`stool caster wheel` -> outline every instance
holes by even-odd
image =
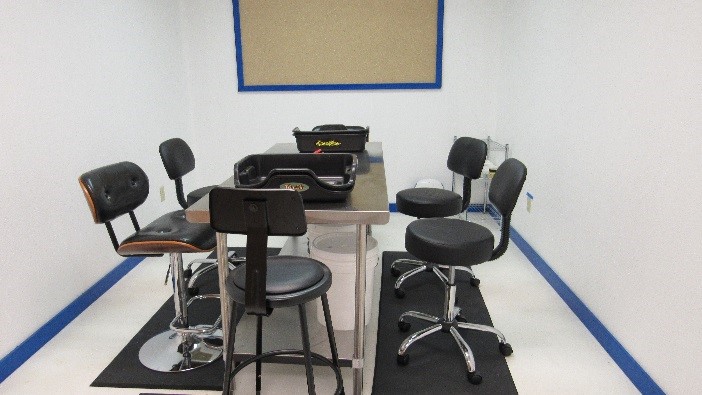
[[[402,366],[406,366],[408,364],[409,358],[409,354],[399,355],[398,353],[397,358],[397,363]]]
[[[471,277],[470,282],[471,285],[475,287],[478,287],[480,284],[480,279],[479,279],[475,277]]]
[[[199,287],[189,287],[187,291],[189,296],[195,296],[199,294]]]
[[[410,329],[411,325],[409,322],[401,321],[398,322],[398,327],[401,332],[406,332]]]
[[[393,277],[399,277],[400,273],[401,274],[400,270],[395,267],[391,267],[390,271]]]
[[[472,384],[477,385],[481,383],[482,381],[482,376],[478,374],[478,373],[474,371],[475,372],[468,372],[467,375],[468,381]]]
[[[396,297],[401,299],[405,297],[405,291],[401,288],[395,288],[394,291]]]
[[[499,346],[500,353],[504,356],[508,356],[512,354],[513,352],[513,350],[510,344],[508,343],[500,343]]]

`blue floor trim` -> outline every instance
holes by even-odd
[[[537,252],[533,249],[515,229],[511,227],[511,238],[515,244],[558,294],[608,353],[625,374],[642,394],[664,394],[664,392],[656,383],[607,329],[604,325],[577,296],[553,270]]]
[[[13,350],[0,360],[0,384],[33,355],[87,308],[144,259],[143,257],[131,257],[126,259],[46,323]]]

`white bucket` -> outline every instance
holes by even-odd
[[[308,245],[311,245],[311,242],[320,236],[331,233],[348,232],[354,233],[356,230],[356,225],[348,225],[326,224],[308,224],[307,229]]]
[[[355,319],[355,294],[356,260],[355,256],[356,248],[356,232],[337,232],[319,236],[312,240],[310,247],[310,257],[322,262],[332,271],[332,284],[330,289],[327,293],[334,329],[343,330],[353,330]],[[379,255],[377,241],[368,235],[367,239],[366,270],[365,321],[366,325],[370,319],[374,272],[379,260]],[[325,321],[320,298],[317,303],[317,320],[324,325]]]

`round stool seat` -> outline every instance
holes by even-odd
[[[199,188],[189,193],[188,194],[186,199],[188,207],[191,206],[210,192],[215,186],[213,184],[212,186],[208,186]]]
[[[427,218],[414,221],[407,226],[405,237],[405,246],[407,251],[419,259],[439,264],[458,266],[469,266],[485,262],[491,259],[494,243],[494,237],[491,231],[480,225],[459,219],[441,218]]]
[[[298,305],[317,298],[326,292],[331,287],[331,271],[319,261],[310,258],[295,256],[272,256],[267,258],[266,287],[266,300],[270,308]],[[234,302],[245,305],[246,265],[241,265],[232,271],[227,280],[227,291]]]
[[[396,195],[397,210],[404,214],[418,218],[446,217],[459,214],[462,210],[462,196],[452,191],[436,188],[411,188],[400,191]]]

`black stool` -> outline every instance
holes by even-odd
[[[468,208],[471,195],[471,181],[481,177],[482,171],[487,154],[487,145],[483,140],[467,137],[460,137],[453,144],[448,157],[447,166],[450,170],[463,176],[463,191],[462,196],[455,192],[438,188],[413,188],[402,190],[396,194],[397,211],[417,218],[427,218],[448,217],[460,214]],[[395,295],[400,298],[405,297],[405,291],[401,287],[403,282],[408,278],[422,272],[434,272],[445,284],[448,280],[442,270],[449,270],[448,266],[435,264],[430,262],[410,259],[398,259],[391,264],[391,274],[397,278],[394,289]],[[457,268],[464,271],[470,276],[472,285],[478,286],[480,281],[475,276],[469,266]],[[400,265],[409,265],[414,267],[402,274],[398,267]]]
[[[256,392],[261,392],[261,363],[264,358],[282,355],[302,355],[305,363],[308,389],[309,394],[315,394],[312,357],[335,370],[337,381],[336,394],[343,393],[343,385],[326,292],[331,286],[331,272],[324,264],[311,258],[295,256],[267,256],[268,235],[285,236],[300,236],[306,232],[306,223],[301,195],[296,191],[281,189],[268,190],[249,189],[215,188],[210,193],[210,215],[212,227],[222,234],[247,234],[247,253],[246,264],[238,267],[231,272],[226,281],[227,293],[234,303],[245,308],[246,314],[257,315],[257,331],[256,354],[240,363],[232,370],[238,308],[231,309],[231,313],[225,358],[223,394],[228,394],[232,377],[249,364],[256,362]],[[288,350],[262,351],[262,317],[270,315],[275,308],[297,306],[299,312],[303,350]],[[332,359],[311,352],[305,308],[305,303],[321,297]],[[218,242],[226,245],[226,237],[218,237]]]
[[[432,316],[423,312],[409,311],[404,313],[399,317],[398,326],[401,331],[408,331],[411,324],[405,320],[410,316],[434,324],[407,337],[401,344],[398,351],[397,362],[403,366],[409,362],[408,348],[415,342],[433,333],[441,331],[452,335],[462,352],[468,369],[468,380],[474,384],[479,384],[483,378],[476,372],[474,357],[469,346],[457,329],[468,329],[494,333],[498,339],[500,352],[506,356],[512,354],[512,349],[501,332],[490,326],[465,322],[466,318],[459,315],[460,309],[455,304],[456,285],[455,280],[457,267],[467,267],[496,259],[506,251],[509,240],[510,219],[526,177],[526,167],[517,159],[508,159],[499,166],[490,186],[489,195],[491,203],[495,206],[502,216],[501,239],[493,251],[494,237],[491,231],[480,225],[459,219],[439,218],[420,219],[412,222],[407,228],[405,239],[405,245],[408,252],[421,259],[445,265],[449,268],[445,290],[444,311],[442,317]]]
[[[121,162],[86,172],[78,178],[95,222],[105,224],[116,252],[122,256],[161,256],[165,253],[170,254],[170,266],[174,288],[175,317],[170,325],[170,329],[148,340],[141,348],[139,354],[139,361],[149,369],[165,372],[182,372],[206,365],[217,359],[223,351],[215,345],[210,345],[205,341],[217,342],[218,322],[212,325],[190,326],[188,320],[188,305],[195,300],[216,299],[219,295],[202,295],[192,299],[187,298],[182,261],[182,253],[206,252],[213,250],[216,244],[214,230],[207,224],[188,223],[182,210],[167,213],[141,229],[133,211],[146,200],[149,190],[148,178],[140,167],[130,162]],[[110,222],[128,213],[136,232],[119,243]]]
[[[202,187],[192,191],[185,197],[182,177],[194,170],[195,164],[194,154],[188,144],[183,140],[179,138],[172,138],[163,142],[159,146],[159,153],[163,164],[169,178],[175,181],[176,195],[178,202],[183,209],[186,209],[209,193],[216,185]],[[187,282],[188,294],[193,297],[199,293],[199,288],[195,285],[199,277],[212,270],[216,269],[217,263],[216,259],[198,259],[189,262],[183,274]],[[234,251],[229,253],[229,263],[231,268],[241,263],[245,260],[238,257]],[[201,265],[197,270],[193,270],[193,265]]]

